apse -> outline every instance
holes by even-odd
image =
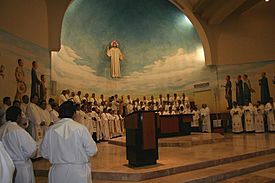
[[[183,12],[170,2],[166,0],[141,0],[137,1],[121,0],[114,1],[112,0],[74,0],[64,15],[61,37],[61,51],[52,53],[52,80],[56,81],[58,90],[68,88],[74,90],[80,90],[90,92],[103,93],[107,95],[117,94],[130,94],[138,96],[168,92],[179,92],[192,90],[194,84],[206,81],[215,80],[215,75],[211,74],[211,70],[205,66],[204,52],[198,35],[190,20],[185,16]],[[119,48],[123,54],[123,58],[120,62],[121,78],[112,78],[110,73],[111,63],[110,58],[105,54],[113,39],[119,43]]]

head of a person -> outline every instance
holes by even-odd
[[[103,99],[104,97],[103,93],[102,95],[101,93],[100,98]]]
[[[159,94],[159,98],[162,98],[162,94]]]
[[[22,112],[20,108],[18,107],[12,106],[8,108],[6,112],[6,121],[10,121],[15,122],[19,124],[21,124],[22,120],[21,112],[22,114]]]
[[[272,105],[273,101],[273,98],[271,96],[269,101]]]
[[[28,95],[24,95],[22,98],[22,102],[25,104],[28,104],[29,103],[29,99]]]
[[[81,109],[81,108],[80,104],[75,104],[76,111],[80,111]],[[60,107],[61,107],[61,106],[60,105]]]
[[[61,94],[65,96],[67,92],[65,91],[67,90],[62,90]]]
[[[64,101],[66,102],[62,103],[59,109],[59,117],[62,118],[72,118],[74,115],[76,111],[76,107],[72,101]]]
[[[55,102],[56,101],[52,98],[49,98],[48,102],[50,106],[51,105],[52,106]]]
[[[32,97],[31,95],[31,102],[35,104],[38,104],[39,100],[38,96],[37,95],[33,95]]]
[[[177,96],[177,94],[175,92],[174,95],[175,99]]]
[[[170,96],[170,94],[167,94],[167,98],[171,97]]]
[[[5,114],[5,111],[1,109],[0,110],[0,126],[4,123],[5,119],[4,121]]]
[[[32,67],[35,69],[39,68],[38,67],[38,65],[36,61],[33,61],[32,63]]]
[[[6,104],[7,106],[11,106],[11,101],[10,97],[4,97],[3,100],[3,104]]]
[[[172,112],[172,106],[169,107],[169,112]]]
[[[236,108],[237,106],[237,102],[235,101],[232,103],[234,105],[232,106]]]
[[[180,110],[183,111],[184,109],[184,107],[182,106],[180,106]]]
[[[266,72],[262,72],[261,75],[263,77],[267,76],[266,75]]]
[[[41,81],[45,82],[45,75],[42,74],[40,78],[41,80]]]
[[[70,90],[68,89],[64,91],[66,91],[66,93],[64,94],[70,95]]]
[[[245,73],[243,76],[243,79],[247,79],[248,77],[247,73],[246,75]]]
[[[75,95],[75,93],[73,92],[71,92],[71,97],[74,97]]]
[[[113,41],[111,44],[112,47],[116,47],[117,49],[118,45],[117,41]]]
[[[22,59],[18,59],[18,65],[22,67],[23,67],[23,60]]]
[[[81,95],[81,91],[78,91],[77,94],[79,97]]]
[[[51,108],[58,112],[59,111],[59,107],[57,103],[53,103],[51,106],[53,107]]]
[[[183,99],[185,99],[185,95],[186,96],[184,92],[182,95]]]
[[[190,104],[186,104],[186,107],[189,108],[190,108]]]
[[[92,98],[95,98],[95,93],[92,93]]]
[[[225,79],[227,80],[225,81],[230,81],[230,77],[231,79],[230,75],[227,75]]]
[[[241,80],[242,78],[242,76],[240,75],[238,75],[237,80]]]
[[[245,102],[245,106],[249,106],[249,102]]]
[[[20,107],[20,101],[18,100],[14,100],[13,102],[13,106],[21,108]]]
[[[41,99],[39,107],[40,106],[44,111],[46,109],[47,105],[46,100],[42,100]]]
[[[89,94],[87,92],[85,95],[85,98],[88,98],[89,96]]]

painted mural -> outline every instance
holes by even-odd
[[[53,53],[52,58],[52,72],[53,80],[57,80],[57,85],[60,90],[64,88],[79,89],[100,93],[111,94],[117,93],[124,94],[131,93],[137,95],[174,91],[182,91],[192,88],[194,82],[208,81],[211,77],[215,78],[210,69],[204,66],[204,54],[200,39],[191,23],[185,15],[171,3],[166,0],[142,0],[136,1],[120,0],[116,1],[108,0],[76,0],[71,4],[64,17],[62,32],[62,49],[57,53]],[[118,79],[113,79],[110,74],[110,60],[106,53],[111,41],[117,40],[119,44],[119,48],[123,54],[124,58],[120,63],[121,77]],[[203,79],[199,76],[203,75],[208,76]]]
[[[32,61],[36,61],[38,64],[38,78],[42,74],[44,74],[46,78],[46,87],[50,90],[49,86],[50,78],[50,52],[46,49],[29,42],[21,39],[2,30],[0,30],[0,84],[1,88],[0,93],[0,98],[7,96],[11,97],[12,101],[15,98],[17,90],[18,82],[16,81],[15,72],[18,65],[18,59],[22,59],[24,66],[23,65],[24,78],[24,82],[27,90],[21,86],[21,90],[26,94],[30,96],[31,88],[31,75]]]

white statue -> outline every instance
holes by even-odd
[[[119,48],[118,49],[118,45],[119,45],[117,41],[112,41],[111,44],[111,49],[108,45],[107,52],[107,56],[111,58],[111,77],[114,78],[120,78],[120,61],[123,60],[123,55]]]

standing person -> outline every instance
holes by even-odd
[[[244,103],[249,102],[247,103],[251,103],[251,93],[254,91],[251,87],[251,85],[250,80],[249,80],[247,75],[245,73],[243,76],[243,88],[244,92],[243,93],[244,99]]]
[[[275,121],[274,117],[275,105],[273,101],[273,98],[270,98],[270,100],[265,106],[265,110],[267,114],[268,129],[270,132],[274,132],[275,130]]]
[[[239,133],[243,132],[242,118],[243,112],[242,114],[242,110],[239,106],[238,107],[236,102],[233,102],[233,107],[230,111],[231,117],[232,115],[232,132],[235,133]]]
[[[3,109],[6,113],[6,111],[11,105],[11,101],[10,97],[4,97],[3,100]]]
[[[258,101],[254,108],[255,116],[255,132],[263,132],[265,131],[264,122],[264,109],[265,108],[261,107],[261,105],[260,101]]]
[[[16,168],[16,173],[14,183],[35,183],[35,181],[32,163],[30,159],[35,156],[37,148],[36,147],[36,143],[28,133],[24,129],[20,127],[22,120],[21,114],[22,112],[20,108],[13,106],[7,109],[6,116],[6,122],[0,129],[0,138],[6,150],[10,156]]]
[[[46,100],[47,96],[47,89],[46,84],[45,75],[41,75],[40,80],[41,78],[40,87],[40,100]]]
[[[27,89],[25,82],[25,76],[23,67],[23,63],[22,59],[18,59],[18,66],[16,68],[15,72],[15,76],[17,83],[17,89],[16,93],[15,100],[17,100],[21,101],[21,98],[24,93],[26,93]]]
[[[206,132],[211,133],[211,127],[210,114],[210,110],[207,106],[206,104],[202,104],[202,107],[200,111],[202,120],[202,132]]]
[[[13,181],[13,176],[15,168],[13,163],[12,160],[7,152],[4,147],[1,141],[0,142],[0,174],[0,182],[3,183],[12,183]]]
[[[31,79],[31,96],[36,96],[34,95],[38,96],[39,94],[39,88],[40,80],[38,79],[37,72],[38,65],[35,60],[34,62],[33,60],[32,64]]]
[[[232,84],[230,80],[230,75],[227,75],[226,78],[226,83],[224,87],[225,87],[225,97],[227,101],[228,105],[228,108],[226,109],[232,109]]]
[[[22,98],[22,104],[21,102],[20,107],[23,113],[26,114],[26,110],[29,103],[29,97],[26,95],[25,94]]]
[[[237,78],[236,85],[236,101],[239,106],[241,105],[242,106],[244,105],[243,90],[243,83],[241,75],[240,74]]]
[[[58,100],[59,104],[60,105],[66,101],[70,99],[67,99],[66,97],[67,91],[65,90],[64,89],[59,97],[59,102]]]
[[[77,104],[81,104],[81,91],[76,92],[78,93],[73,97],[74,102]]]
[[[262,72],[262,77],[259,81],[261,96],[261,103],[265,104],[269,102],[270,96],[268,81],[267,76],[266,78],[266,73],[264,72]]]
[[[49,183],[91,183],[91,178],[90,157],[94,155],[97,151],[97,147],[88,130],[86,127],[72,120],[72,118],[76,110],[74,105],[72,101],[65,101],[60,107],[60,113],[59,113],[61,120],[49,128],[41,145],[41,156],[49,160],[51,164],[51,169],[49,173]]]
[[[245,123],[244,124],[246,133],[247,132],[253,132],[255,131],[254,120],[254,107],[248,104],[250,103],[247,102],[244,107],[243,109],[244,111],[244,119]]]

